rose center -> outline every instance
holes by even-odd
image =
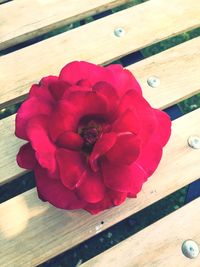
[[[83,145],[83,149],[86,153],[90,153],[92,150],[94,145],[98,139],[99,137],[99,132],[97,128],[93,127],[86,127],[88,128],[83,128],[81,131],[80,135],[83,139],[84,141]]]

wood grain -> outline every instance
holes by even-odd
[[[28,47],[7,55],[0,58],[0,104],[1,108],[9,104],[17,102],[23,99],[31,84],[39,81],[41,77],[52,74],[58,75],[61,68],[68,62],[75,60],[85,60],[100,64],[107,63],[129,53],[140,49],[146,46],[185,31],[200,26],[200,2],[193,0],[174,0],[173,5],[169,5],[168,0],[152,0],[96,21]],[[126,32],[124,36],[120,38],[115,36],[113,32],[116,27],[123,27]]]
[[[199,63],[200,51],[200,37],[199,37],[156,55],[130,66],[129,69],[135,74],[143,89],[144,95],[149,102],[155,107],[159,108],[163,108],[168,106],[197,93],[200,92],[200,67]],[[15,125],[14,120],[15,116],[11,116],[0,121],[0,127],[1,131],[0,140],[0,184],[5,183],[24,173],[24,170],[20,169],[16,163],[16,155],[20,146],[25,142],[14,137],[14,129]],[[158,76],[161,82],[159,88],[152,88],[147,85],[147,78],[153,75]],[[180,71],[185,75],[180,75]]]
[[[138,195],[137,199],[129,199],[122,205],[93,216],[84,211],[66,211],[57,209],[46,203],[41,202],[37,197],[35,189],[26,192],[1,204],[0,209],[0,227],[1,231],[0,236],[1,251],[0,266],[34,266],[41,263],[54,256],[70,248],[127,217],[145,207],[199,178],[200,172],[199,166],[200,150],[188,147],[187,142],[188,136],[200,134],[200,125],[199,123],[200,109],[184,116],[174,121],[173,126],[172,135],[169,142],[165,148],[163,157],[157,170],[154,174],[144,186],[142,190]]]
[[[129,2],[131,0],[94,0],[96,1],[88,0],[81,1],[77,0],[37,0],[39,1],[31,0],[15,0],[6,5],[0,6],[0,50],[5,49],[9,47],[20,43],[36,37],[53,30],[84,18],[104,11],[125,3]]]
[[[84,267],[100,267],[105,266],[114,267],[118,266],[123,267],[154,267],[152,266],[161,267],[178,267],[176,266],[186,267],[190,266],[195,267],[199,267],[200,259],[200,255],[195,259],[186,258],[182,253],[181,248],[183,242],[188,239],[191,239],[195,241],[200,245],[200,230],[199,226],[200,218],[200,197],[189,204],[169,215],[124,241],[94,258],[79,266]]]

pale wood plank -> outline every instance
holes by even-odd
[[[198,178],[200,173],[199,166],[200,150],[194,149],[187,146],[187,139],[189,135],[200,133],[200,125],[199,123],[200,109],[183,116],[173,122],[173,127],[171,139],[165,149],[163,157],[157,170],[154,174],[144,186],[137,199],[129,199],[122,205],[109,210],[95,216],[90,215],[84,211],[64,211],[55,208],[46,203],[41,202],[36,195],[35,188],[29,191],[5,202],[1,204],[0,209],[1,216],[0,221],[0,226],[1,230],[0,239],[2,256],[0,258],[0,266],[28,266],[34,266],[45,261],[49,258],[54,256],[64,251],[127,217],[141,209],[160,199],[191,182]],[[104,224],[100,224],[103,220]]]
[[[193,0],[174,0],[173,5],[169,5],[168,0],[151,0],[115,14],[60,35],[7,55],[0,58],[0,79],[1,83],[0,92],[0,106],[2,107],[8,104],[16,102],[23,99],[31,83],[37,82],[41,77],[51,74],[58,74],[60,69],[68,62],[74,60],[86,60],[100,64],[105,63],[142,48],[146,46],[182,32],[200,26],[200,2]],[[116,37],[113,33],[114,29],[120,26],[126,30],[126,34],[121,38]]]
[[[132,65],[129,68],[137,77],[143,89],[145,96],[152,105],[158,108],[163,108],[190,96],[200,92],[200,67],[199,63],[200,49],[200,37],[199,37],[154,56]],[[1,136],[0,137],[0,184],[5,183],[24,173],[24,171],[17,166],[15,158],[18,150],[24,141],[17,139],[14,135],[14,116],[12,116],[0,121]],[[152,88],[148,86],[146,80],[150,75],[155,75],[159,77],[161,81],[159,88]],[[180,69],[184,75],[180,74]]]
[[[181,249],[182,244],[185,240],[190,239],[194,240],[200,245],[200,230],[199,226],[200,218],[200,197],[189,204],[169,215],[124,241],[85,263],[80,266],[83,267],[100,267],[105,266],[114,267],[118,266],[123,267],[130,267],[134,266],[145,267],[154,267],[152,266],[161,267],[178,267],[176,266],[186,267],[190,266],[195,267],[199,267],[200,260],[200,256],[195,259],[189,259],[183,256]]]
[[[94,0],[96,1],[88,0],[81,1],[77,0],[37,0],[39,1],[31,0],[15,0],[6,5],[0,6],[0,20],[1,24],[0,33],[0,50],[1,50],[20,43],[32,38],[39,36],[50,31],[66,25],[84,18],[104,11],[125,3],[129,2],[131,0]]]

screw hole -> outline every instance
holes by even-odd
[[[101,221],[102,226],[104,223],[104,221]]]

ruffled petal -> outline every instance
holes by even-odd
[[[105,75],[106,71],[103,67],[87,62],[81,61],[74,61],[64,66],[60,73],[59,78],[61,80],[62,80],[75,84],[81,80],[87,80],[90,82],[91,86],[95,84],[97,82],[102,80]]]
[[[51,93],[53,97],[56,101],[60,100],[65,92],[70,88],[71,84],[67,82],[58,80],[58,81],[53,82],[49,84],[49,90]]]
[[[85,175],[86,171],[86,164],[81,154],[78,152],[61,148],[59,149],[58,149],[56,154],[59,167],[60,175],[63,185],[72,190],[76,188],[80,185],[80,183]]]
[[[75,107],[76,107],[76,113],[79,117],[80,118],[89,115],[97,115],[106,114],[108,110],[108,104],[105,98],[98,94],[94,91],[85,92],[83,91],[76,91],[78,92],[71,93],[69,97],[68,98],[69,103]]]
[[[141,189],[142,185],[145,180],[146,176],[146,174],[143,169],[142,169],[135,164],[136,163],[129,165],[116,164],[112,164],[107,160],[102,160],[101,167],[105,184],[107,187],[113,190],[121,192],[127,192],[127,193],[131,192],[135,194],[137,194]]]
[[[57,102],[53,112],[52,112],[48,122],[48,128],[50,136],[53,141],[56,141],[58,137],[62,134],[67,131],[75,132],[77,130],[79,118],[78,114],[76,112],[75,107],[74,107],[68,102],[64,100]]]
[[[161,146],[165,146],[165,145],[169,139],[169,138],[171,134],[171,121],[169,116],[164,112],[157,109],[154,109],[154,113],[156,117],[157,121],[157,126],[155,130],[155,135]]]
[[[110,81],[113,86],[117,89],[117,92],[120,97],[124,95],[127,91],[132,90],[136,91],[137,93],[142,94],[141,88],[139,84],[132,73],[128,70],[123,68],[122,65],[117,64],[113,64],[105,68],[108,70],[112,73],[110,76],[111,78],[113,75],[113,79],[111,80]]]
[[[94,146],[93,150],[89,158],[89,162],[91,167],[95,172],[98,171],[99,168],[97,160],[101,156],[111,149],[111,148],[115,143],[117,139],[117,135],[114,133],[105,133],[105,134],[101,136],[101,137],[96,143]]]
[[[119,135],[116,142],[112,147],[105,155],[107,159],[111,162],[118,164],[130,164],[138,158],[140,151],[140,139],[136,136],[132,134],[128,133],[129,134],[124,133],[126,134]]]
[[[147,177],[151,176],[156,169],[157,168],[162,156],[162,146],[157,143],[157,139],[155,136],[152,140],[151,138],[148,143],[147,143],[141,148],[139,157],[138,158],[136,162],[146,173],[146,177]]]
[[[119,98],[116,91],[114,87],[109,84],[109,83],[103,81],[96,83],[93,87],[93,91],[95,91],[99,94],[105,97],[108,103],[108,106],[109,112],[114,112],[117,107],[119,99]]]
[[[135,115],[140,123],[140,131],[139,135],[143,143],[147,142],[150,136],[154,133],[156,126],[156,119],[155,115],[154,110],[150,105],[143,97],[143,96],[132,90],[132,91],[127,92],[122,99],[119,105],[119,111],[118,109],[119,114],[120,114],[124,113],[127,109],[132,110]]]
[[[34,97],[30,97],[32,98],[27,99],[21,106],[16,116],[16,126],[15,133],[17,137],[27,140],[26,127],[29,120],[33,117],[40,114],[44,114],[45,115],[50,114],[52,107],[50,103],[46,101],[44,101],[40,98]]]
[[[108,195],[105,195],[104,199],[96,203],[87,203],[87,205],[83,208],[89,212],[93,215],[100,213],[98,212],[104,211],[104,210],[112,207],[113,205],[112,201],[111,200]]]
[[[46,116],[42,115],[40,115],[31,119],[30,119],[27,125],[27,135],[30,142],[35,152],[36,157],[39,163],[42,167],[47,169],[51,172],[55,172],[56,168],[56,166],[55,153],[56,149],[54,145],[49,138],[47,130],[47,120]]]
[[[100,201],[104,198],[105,192],[105,187],[101,177],[100,173],[95,173],[91,171],[88,169],[86,173],[84,175],[82,179],[82,180],[77,188],[76,192],[77,192],[79,197],[87,202],[91,203],[95,203]]]
[[[116,191],[109,189],[107,189],[107,193],[113,204],[114,205],[116,206],[121,204],[125,201],[127,196],[127,192],[122,192]]]
[[[36,157],[35,156],[35,152],[32,148],[30,144],[31,143],[26,143],[28,144],[23,145],[20,149],[17,155],[17,162],[20,167],[26,169],[33,170],[35,167],[37,163]]]
[[[132,110],[128,109],[114,122],[114,123],[112,126],[112,131],[120,133],[121,132],[130,132],[135,134],[139,134],[138,133],[140,129],[140,122],[138,119],[138,118]]]
[[[47,171],[41,168],[37,168],[35,171],[35,175],[37,188],[39,197],[44,201],[47,201],[53,205],[58,208],[71,210],[73,209],[77,209],[84,208],[85,204],[84,201],[79,199],[74,192],[68,189],[58,180],[54,180],[48,177]]]
[[[72,132],[65,132],[59,136],[56,142],[56,144],[60,147],[66,148],[67,149],[76,150],[80,150],[83,144],[83,140],[79,134]]]

